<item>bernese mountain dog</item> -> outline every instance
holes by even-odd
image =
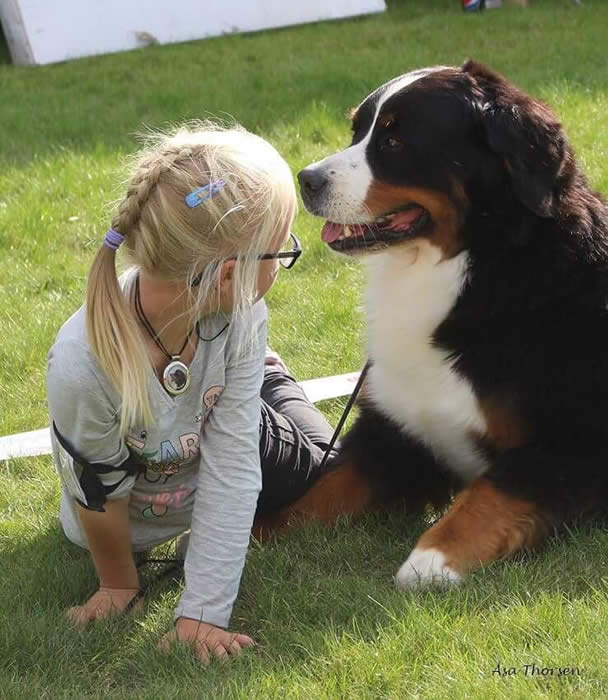
[[[321,237],[332,250],[363,259],[369,272],[366,300],[370,370],[363,389],[358,418],[343,441],[337,461],[303,498],[276,516],[274,524],[281,527],[297,512],[331,522],[341,513],[357,514],[373,508],[402,507],[409,512],[420,512],[429,506],[449,509],[420,539],[395,576],[398,587],[457,582],[471,569],[538,544],[559,525],[608,510],[608,207],[588,186],[562,128],[550,109],[483,65],[469,60],[462,68],[436,67],[412,72],[392,80],[370,94],[352,114],[352,145],[308,167],[298,174],[304,204],[310,213],[326,218]]]

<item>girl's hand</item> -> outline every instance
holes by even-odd
[[[168,651],[171,644],[177,641],[187,643],[199,659],[205,666],[209,664],[211,653],[219,660],[223,661],[232,656],[237,656],[243,647],[255,646],[255,642],[247,635],[229,632],[211,624],[188,618],[179,617],[173,630],[163,636],[158,646],[159,650],[164,652]]]
[[[70,608],[67,612],[68,617],[73,623],[84,625],[91,621],[119,615],[124,613],[128,605],[139,592],[139,588],[115,589],[117,588],[100,587],[98,591],[90,597],[88,601],[83,605]],[[131,609],[135,611],[143,607],[143,600],[138,600]]]

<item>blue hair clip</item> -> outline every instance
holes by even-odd
[[[227,183],[222,179],[219,179],[204,186],[197,188],[185,197],[185,202],[188,207],[193,208],[202,204],[214,196],[222,190]]]

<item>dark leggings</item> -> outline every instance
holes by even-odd
[[[256,515],[275,512],[299,499],[328,467],[321,470],[321,463],[334,431],[322,414],[306,397],[303,390],[289,374],[271,366],[266,368],[264,381],[261,392],[260,447],[262,477],[263,485],[259,496]],[[336,452],[334,448],[326,464],[330,463]]]

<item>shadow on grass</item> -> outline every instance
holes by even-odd
[[[230,629],[250,634],[258,643],[257,651],[247,654],[234,671],[243,686],[260,675],[289,670],[307,675],[310,661],[327,657],[333,644],[348,635],[360,642],[373,644],[381,639],[384,630],[428,608],[441,619],[481,616],[509,608],[513,603],[529,604],[545,593],[570,601],[591,599],[594,593],[607,588],[604,568],[597,565],[608,542],[607,532],[589,524],[554,538],[535,556],[519,556],[476,573],[462,586],[444,593],[436,591],[400,593],[393,588],[392,576],[429,523],[397,513],[369,515],[355,521],[343,519],[331,530],[314,523],[274,541],[252,543]],[[75,631],[63,618],[66,608],[82,602],[95,588],[95,577],[88,553],[67,542],[56,524],[47,530],[14,545],[3,557],[3,587],[4,609],[12,624],[3,629],[0,667],[21,678],[43,679],[47,685],[63,689],[67,672],[76,695],[93,686],[107,689],[152,688],[156,678],[176,677],[176,684],[203,683],[200,688],[217,691],[232,672],[215,665],[201,676],[201,669],[184,649],[176,649],[166,657],[155,651],[156,642],[170,627],[174,607],[181,588],[169,580],[155,587],[146,602],[146,613],[132,621],[113,620]]]
[[[11,58],[6,39],[3,29],[0,23],[0,65],[5,64],[11,64]]]

